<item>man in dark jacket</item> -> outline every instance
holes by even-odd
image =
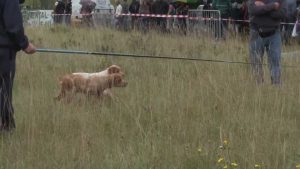
[[[233,18],[233,22],[234,32],[239,33],[243,32],[242,31],[242,25],[243,23],[239,20],[243,20],[243,10],[242,12],[243,2],[244,4],[243,0],[231,0],[232,5],[231,16],[232,20]]]
[[[153,13],[157,15],[166,15],[168,14],[169,6],[167,2],[165,1],[167,0],[158,0],[154,2],[153,7]],[[163,32],[166,32],[167,21],[166,18],[158,17],[153,19],[157,20],[156,21],[156,24],[157,28]]]
[[[139,12],[140,3],[136,0],[132,0],[132,1],[129,7],[129,12],[132,14],[138,14]],[[136,16],[132,16],[131,19],[131,25],[132,29],[135,29],[136,24],[137,20],[138,17]]]
[[[287,13],[286,4],[286,0],[264,0],[262,1],[250,0],[248,6],[249,15],[250,23],[250,40],[249,45],[250,57],[250,61],[252,64],[253,72],[256,78],[258,84],[264,82],[263,73],[263,67],[262,69],[264,49],[267,52],[272,84],[276,84],[277,85],[281,83],[281,67],[280,63],[281,59],[281,43],[280,26],[281,20],[285,18],[285,14]]]
[[[71,23],[72,7],[72,0],[67,0],[65,11],[65,15],[66,13],[65,17],[65,21],[67,25],[70,25]]]
[[[4,130],[8,131],[15,128],[15,123],[13,115],[14,112],[12,104],[12,89],[16,66],[15,65],[16,55],[17,51],[22,50],[27,54],[31,54],[35,52],[35,48],[28,40],[24,33],[23,23],[19,5],[19,0],[1,0],[0,3],[0,131]]]
[[[64,2],[61,0],[57,0],[55,4],[54,13],[55,14],[54,17],[54,23],[61,24],[62,24],[64,16],[65,10],[66,7]]]

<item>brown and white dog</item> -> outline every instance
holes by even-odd
[[[104,96],[102,95],[107,95],[111,96],[110,88],[115,87],[123,87],[127,86],[127,82],[123,79],[124,73],[122,72],[121,71],[120,67],[116,65],[112,65],[103,71],[95,73],[86,73],[84,72],[68,74],[60,78],[60,82],[61,88],[59,95],[55,99],[60,100],[65,97],[66,97],[67,93],[71,93],[71,95],[75,95],[77,93],[83,93],[89,96],[93,95],[99,97]]]
[[[121,70],[120,66],[116,65],[112,65],[110,66],[104,70],[100,72],[92,73],[81,72],[75,73],[71,73],[74,75],[79,75],[83,77],[84,78],[89,78],[91,76],[100,76],[107,75],[115,73],[119,73],[123,74],[123,72]]]

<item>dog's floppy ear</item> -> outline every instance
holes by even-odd
[[[113,65],[109,67],[108,70],[108,74],[119,73],[121,69],[120,67],[116,65]]]
[[[114,84],[121,84],[122,82],[122,76],[119,74],[114,74],[113,78],[114,76]]]
[[[112,88],[113,86],[114,80],[113,76],[109,76],[108,81],[108,88]]]

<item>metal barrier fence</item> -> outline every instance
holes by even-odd
[[[80,22],[85,20],[86,16],[80,16],[79,18],[71,16],[72,15],[54,15],[52,14],[52,10],[35,10],[31,11],[27,10],[29,11],[22,11],[23,19],[25,25],[28,26],[48,26],[52,25],[56,23],[61,24],[71,24],[72,21],[74,24],[78,24],[75,22]],[[99,26],[112,27],[114,24],[114,11],[111,9],[96,9],[92,15],[92,21],[95,26]]]
[[[220,12],[219,10],[189,10],[188,15],[188,34],[192,34],[195,36],[202,36],[206,35],[213,36],[217,38],[222,36],[222,22]]]
[[[144,29],[145,24],[151,29],[157,29],[160,27],[155,26],[155,22],[150,22],[158,19],[156,18],[161,18],[166,20],[165,26],[167,31],[176,33],[177,32],[184,32],[191,35],[196,36],[204,36],[208,35],[216,37],[220,37],[222,32],[221,31],[221,26],[222,22],[219,10],[189,10],[188,15],[174,15],[170,16],[164,15],[158,16],[154,15],[144,16],[122,16],[122,20],[121,25],[115,17],[114,10],[110,9],[96,9],[92,15],[93,16],[80,16],[77,18],[72,17],[72,23],[85,24],[86,21],[88,26],[92,25],[98,27],[109,27],[118,29],[120,27],[126,27],[126,29],[134,29],[134,23],[139,29]],[[24,21],[26,25],[32,26],[49,25],[56,23],[69,24],[71,17],[70,15],[52,15],[52,10],[38,10],[36,11],[27,11],[23,12]]]

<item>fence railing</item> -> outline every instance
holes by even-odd
[[[188,15],[188,33],[191,34],[199,36],[207,35],[216,37],[220,37],[221,35],[221,26],[222,22],[220,12],[219,10],[189,10]]]
[[[119,17],[116,17],[113,10],[109,9],[96,9],[93,14],[87,16],[83,15],[77,18],[71,17],[71,15],[54,15],[49,11],[27,11],[23,13],[25,25],[32,26],[48,25],[57,24],[71,24],[71,22],[76,24],[86,24],[89,26],[112,27],[117,29],[126,27],[126,29],[140,29],[144,31],[151,29],[159,29],[164,31],[173,32],[182,32],[199,36],[207,35],[214,36],[221,36],[221,18],[219,10],[189,10],[188,15],[164,15],[142,14],[125,14]],[[161,25],[156,25],[159,23]]]

